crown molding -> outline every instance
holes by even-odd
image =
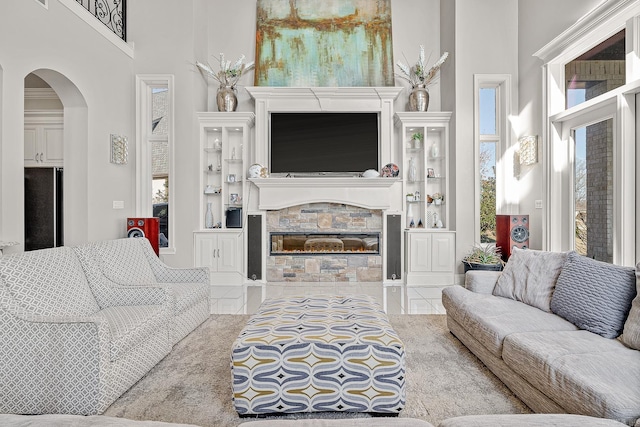
[[[602,28],[612,33],[624,27],[627,20],[640,11],[640,6],[637,0],[605,0],[550,42],[532,55],[539,58],[545,63],[552,62],[553,59],[558,57],[565,52],[580,44],[581,40],[586,39],[593,35],[595,28]]]

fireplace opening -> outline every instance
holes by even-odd
[[[271,246],[270,255],[312,255],[335,254],[361,254],[366,255],[379,254],[379,247],[380,233],[292,233],[272,232],[270,235]]]

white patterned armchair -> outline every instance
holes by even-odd
[[[123,287],[105,296],[98,286],[91,288],[75,252],[67,246],[0,257],[0,413],[31,414],[59,413],[89,415],[102,413],[111,403],[140,379],[171,350],[169,326],[171,295],[163,287]]]
[[[92,287],[103,286],[101,294],[106,295],[125,286],[166,286],[172,295],[172,318],[170,324],[171,338],[174,345],[207,319],[210,315],[209,269],[205,267],[195,268],[172,268],[163,263],[157,256],[147,238],[125,238],[121,239],[94,242],[74,248],[84,267]]]

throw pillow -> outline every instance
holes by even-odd
[[[550,302],[561,269],[566,259],[566,253],[531,250],[525,250],[514,247],[508,261],[493,290],[494,295],[513,299],[548,312],[550,311]]]
[[[631,309],[625,323],[621,339],[624,344],[633,349],[640,350],[640,280],[636,279],[636,285],[637,295],[633,301]],[[636,267],[636,276],[638,276],[638,271],[640,271],[640,262]]]
[[[570,252],[559,276],[554,293],[551,300],[551,311],[569,321],[580,328],[600,335],[606,338],[615,338],[621,334],[633,299],[636,295],[635,268],[618,266],[582,256],[574,252]]]

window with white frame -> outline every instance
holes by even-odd
[[[161,251],[165,253],[173,247],[171,238],[173,227],[171,180],[173,167],[173,76],[154,76],[137,76],[137,117],[138,149],[137,164],[138,168],[137,181],[137,215],[142,216],[151,216],[159,218],[159,244]]]
[[[640,88],[638,61],[639,41],[626,38],[624,34],[637,34],[640,14],[640,6],[637,2],[623,1],[602,3],[591,12],[589,18],[580,20],[556,39],[535,54],[545,62],[544,71],[546,99],[546,133],[543,164],[544,170],[546,209],[543,216],[543,248],[556,251],[574,250],[583,255],[606,262],[625,265],[635,265],[638,227],[635,211],[636,201],[636,118],[635,100]]]
[[[508,87],[510,79],[508,75],[475,75],[475,105],[476,141],[475,145],[476,161],[476,240],[482,243],[496,243],[496,215],[501,203],[500,191],[501,185],[500,155],[506,147],[505,137],[508,133],[507,127],[508,101]]]

